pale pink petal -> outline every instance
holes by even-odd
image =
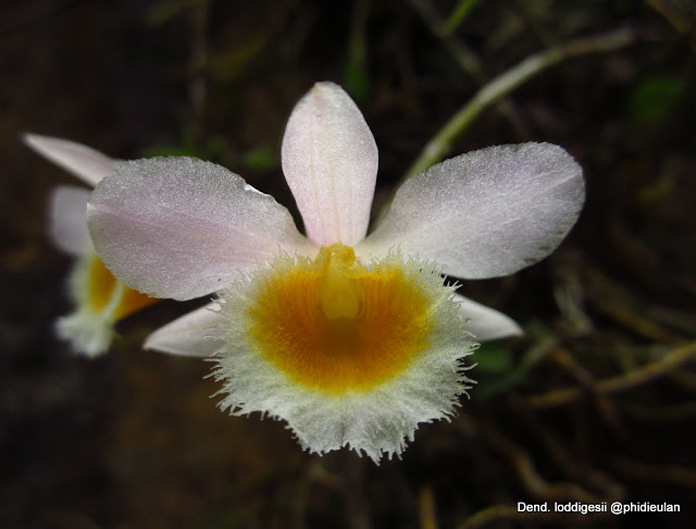
[[[220,334],[220,305],[214,302],[189,313],[160,328],[148,336],[144,344],[144,349],[151,349],[170,354],[195,357],[210,357],[223,346],[224,342]]]
[[[302,216],[308,237],[317,244],[327,246],[337,242],[352,246],[363,238],[367,230],[378,165],[378,152],[373,136],[360,111],[345,91],[333,83],[318,83],[298,102],[289,119],[282,144],[282,164],[284,173]]]
[[[289,212],[272,198],[251,187],[239,176],[218,165],[187,157],[140,159],[119,164],[116,170],[98,185],[88,206],[88,226],[97,252],[116,277],[132,288],[158,298],[191,299],[225,288],[242,271],[275,257],[280,253],[312,255],[315,246],[299,233]]]
[[[466,330],[473,334],[477,341],[485,341],[502,338],[521,335],[523,332],[519,325],[513,320],[504,314],[486,306],[458,294],[454,294],[453,301],[460,303],[460,309],[468,321],[465,326]]]
[[[90,243],[89,232],[88,234],[86,211],[90,193],[87,189],[73,186],[59,186],[52,190],[49,205],[49,234],[53,243],[61,250],[72,255],[79,255],[83,253]]]
[[[89,186],[93,187],[107,175],[112,172],[119,161],[111,158],[87,146],[74,142],[57,138],[32,134],[23,134],[24,143],[38,153],[79,178]]]
[[[446,274],[467,279],[489,278],[511,274],[544,258],[557,247],[577,220],[584,201],[584,184],[581,168],[567,152],[557,146],[540,142],[487,148],[449,159],[406,181],[399,189],[381,224],[358,248],[359,254],[383,255],[397,245],[403,253],[435,260]]]

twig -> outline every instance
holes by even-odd
[[[635,478],[644,479],[651,481],[662,481],[689,488],[696,489],[696,469],[679,466],[659,465],[651,464],[635,461],[625,457],[619,457],[614,464],[616,469]]]
[[[363,464],[363,459],[356,457],[353,453],[343,450],[337,457],[340,466],[341,488],[349,517],[348,521],[350,529],[371,529],[372,525],[370,517],[370,510],[368,501],[364,493]]]
[[[459,66],[476,82],[477,86],[485,85],[486,78],[482,64],[478,56],[457,38],[454,34],[455,29],[464,19],[470,10],[474,8],[478,0],[462,0],[459,4],[447,22],[442,18],[427,0],[411,0],[412,5],[418,10],[423,20],[433,35],[439,39]],[[521,137],[526,138],[529,134],[519,114],[510,100],[502,98],[497,107],[498,112],[508,120]]]
[[[696,418],[696,401],[691,401],[687,402],[682,402],[669,406],[647,406],[633,405],[624,407],[624,410],[634,417],[640,420],[650,422],[667,422],[684,420]]]
[[[567,475],[576,480],[580,479],[602,493],[605,501],[617,501],[626,497],[626,488],[606,472],[599,470],[590,465],[588,461],[578,459],[576,454],[572,454],[559,437],[542,423],[532,410],[522,409],[522,417],[529,426],[530,432],[537,437],[550,457]]]
[[[204,135],[204,124],[205,108],[207,103],[208,85],[205,71],[208,60],[208,54],[207,33],[209,13],[209,0],[201,0],[192,6],[191,19],[191,48],[189,61],[191,74],[188,83],[189,96],[191,108],[190,125],[190,133],[195,146],[199,146]]]
[[[514,505],[500,504],[489,507],[478,512],[457,527],[460,529],[472,529],[485,526],[490,523],[505,520],[513,519],[519,516],[519,513]],[[531,521],[535,519],[534,515],[527,520]],[[537,516],[537,518],[541,518],[541,516]]]
[[[507,527],[500,524],[503,521],[511,521],[515,520],[521,523],[529,524],[530,522],[539,523],[558,523],[561,518],[565,527],[569,523],[587,523],[590,519],[586,516],[575,514],[563,513],[560,515],[553,512],[531,512],[519,513],[515,505],[503,504],[499,504],[480,510],[464,522],[456,527],[459,529],[474,529],[490,525],[494,527]],[[596,516],[591,519],[596,522]]]
[[[533,497],[561,501],[573,500],[588,503],[597,503],[603,500],[597,496],[589,492],[575,483],[567,482],[548,483],[538,472],[530,455],[523,449],[504,437],[494,427],[490,426],[483,430],[488,440],[509,460],[523,485]]]
[[[443,31],[445,35],[452,35],[454,32],[476,6],[480,0],[460,0],[457,6],[444,25]]]
[[[592,265],[588,265],[584,276],[585,290],[587,298],[593,309],[610,318],[617,323],[653,341],[672,344],[680,342],[679,338],[669,331],[665,329],[646,314],[650,305],[642,300],[629,289],[611,278]]]
[[[592,392],[596,386],[596,380],[593,374],[586,368],[565,348],[558,347],[549,358],[555,360],[558,364],[568,371],[583,387],[587,388]],[[616,407],[607,394],[598,393],[594,393],[597,403],[597,407],[601,414],[610,425],[617,429],[620,419],[620,415]]]
[[[418,498],[420,529],[438,529],[435,500],[432,487],[429,485],[425,485],[420,489]]]
[[[693,12],[690,17],[686,7],[679,8],[677,3],[673,3],[663,0],[645,0],[646,4],[662,15],[676,30],[683,34],[688,34],[690,45],[693,51],[696,51],[696,24],[693,17]]]
[[[564,60],[591,53],[612,51],[626,46],[634,42],[634,34],[630,30],[624,28],[587,38],[577,39],[527,58],[517,65],[499,75],[479,90],[473,98],[453,116],[434,138],[430,140],[416,160],[408,170],[404,179],[411,177],[443,159],[450,149],[454,140],[461,136],[464,132],[485,109],[516,88],[539,73]]]
[[[483,70],[479,59],[472,51],[452,35],[452,30],[448,29],[448,25],[442,20],[431,4],[426,0],[411,0],[411,3],[421,16],[431,32],[438,38],[439,38],[462,69],[480,84],[483,80]]]
[[[660,376],[667,374],[689,360],[696,356],[696,341],[684,346],[676,348],[658,361],[651,363],[620,376],[609,378],[596,383],[592,388],[594,392],[601,394],[609,394],[624,391],[646,383]],[[579,388],[566,388],[538,395],[527,396],[523,403],[532,408],[549,408],[566,404],[576,400],[587,392]]]

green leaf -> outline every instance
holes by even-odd
[[[260,146],[246,152],[244,156],[244,161],[247,167],[260,172],[268,172],[277,167],[277,160],[273,151],[269,148],[265,146]]]
[[[637,85],[629,96],[627,112],[629,119],[634,123],[642,125],[651,124],[664,118],[676,107],[686,92],[686,87],[683,80],[676,77],[656,75],[646,79]]]
[[[510,349],[503,344],[492,342],[485,342],[477,350],[474,357],[477,363],[477,368],[483,372],[488,373],[494,373],[498,374],[510,371],[512,367],[512,354]]]

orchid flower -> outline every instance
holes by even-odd
[[[76,258],[76,263],[69,277],[69,290],[75,310],[72,314],[59,318],[56,324],[57,334],[69,343],[76,353],[89,357],[95,357],[107,352],[115,335],[114,326],[117,321],[154,302],[152,298],[127,287],[113,276],[98,257],[89,238],[86,215],[88,201],[91,190],[82,187],[61,185],[56,187],[51,194],[49,209],[49,235],[57,248]],[[119,162],[84,145],[56,138],[25,133],[23,140],[28,147],[70,172],[87,185],[93,187],[116,167]]]
[[[222,384],[220,406],[236,416],[258,412],[286,422],[304,449],[321,454],[346,446],[379,462],[383,456],[400,455],[420,423],[452,417],[460,397],[472,386],[463,361],[481,341],[520,333],[519,325],[506,316],[454,293],[456,287],[444,283],[443,274],[468,279],[504,276],[536,262],[554,250],[575,223],[584,200],[584,184],[580,166],[562,148],[542,142],[494,147],[451,158],[404,182],[379,223],[366,237],[378,165],[377,146],[359,108],[337,84],[319,82],[297,104],[289,118],[282,145],[282,168],[303,219],[306,237],[299,232],[288,210],[229,171],[211,163],[184,157],[144,159],[121,164],[96,187],[88,207],[88,225],[96,250],[113,273],[131,287],[153,296],[184,300],[216,292],[216,301],[165,326],[151,335],[144,346],[166,352],[211,358],[216,364],[213,374]]]

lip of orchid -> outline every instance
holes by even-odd
[[[426,263],[394,252],[384,258],[363,263],[355,258],[353,249],[339,243],[321,249],[316,259],[283,256],[221,292],[220,320],[212,330],[215,338],[223,344],[212,357],[216,364],[212,375],[223,385],[219,393],[225,395],[219,406],[235,416],[258,412],[287,422],[302,448],[321,454],[347,446],[377,463],[384,457],[400,456],[420,423],[451,418],[460,399],[472,386],[464,360],[478,346],[466,329],[463,314],[451,300],[453,286],[444,286],[440,275]]]
[[[378,461],[384,455],[400,454],[420,423],[449,417],[471,381],[464,375],[462,360],[476,348],[468,329],[475,329],[480,340],[518,334],[521,328],[506,316],[462,298],[442,284],[441,273],[463,278],[482,278],[510,274],[545,257],[562,241],[577,219],[585,197],[581,168],[561,147],[543,143],[493,147],[448,159],[402,184],[378,226],[366,236],[377,169],[377,150],[371,133],[355,103],[334,83],[317,83],[294,108],[283,138],[282,166],[308,233],[301,236],[287,210],[271,197],[253,189],[241,177],[213,164],[190,158],[159,158],[123,163],[96,187],[88,208],[88,226],[98,254],[125,283],[155,296],[187,299],[219,291],[216,312],[204,307],[154,332],[145,346],[171,353],[210,356],[218,363],[214,375],[223,382],[224,406],[234,415],[258,412],[286,420],[304,448],[320,453],[347,446]],[[382,346],[393,363],[380,368],[371,358]],[[409,315],[404,325],[389,325],[398,315]]]

